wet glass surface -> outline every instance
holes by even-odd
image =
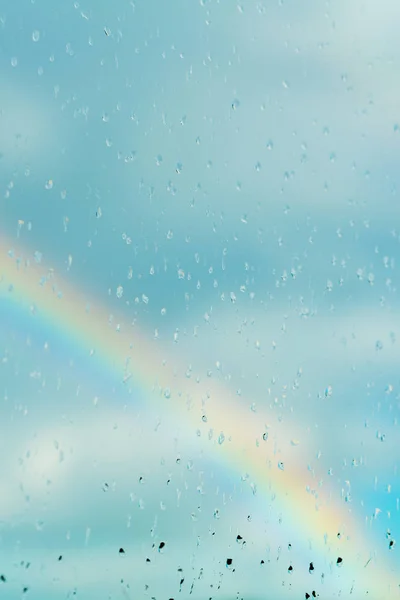
[[[397,301],[400,213],[398,192],[400,147],[398,5],[394,0],[310,1],[135,0],[17,1],[0,3],[0,597],[5,599],[58,600],[77,597],[87,600],[260,600],[315,597],[384,600],[400,597],[399,527],[399,307]]]

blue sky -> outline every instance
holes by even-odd
[[[398,6],[393,0],[299,2],[115,0],[60,3],[18,0],[0,9],[0,236],[57,272],[93,300],[133,322],[150,338],[158,337],[166,356],[176,354],[191,372],[216,379],[236,393],[236,400],[260,411],[260,430],[270,421],[282,441],[294,430],[304,443],[304,465],[329,485],[336,503],[351,497],[353,516],[366,531],[378,564],[399,565],[394,550],[388,551],[387,529],[395,539],[399,529],[399,415],[397,269],[399,246],[398,160],[400,144]],[[48,324],[30,319],[2,299],[0,326],[2,420],[10,425],[2,435],[0,462],[4,474],[0,518],[0,553],[11,599],[28,585],[30,598],[66,598],[77,588],[84,598],[248,598],[266,598],[266,578],[273,598],[302,597],[313,590],[351,598],[353,574],[334,571],[322,586],[319,570],[311,586],[305,539],[298,539],[296,572],[289,578],[287,545],[293,532],[279,526],[279,506],[266,513],[264,498],[254,497],[249,482],[165,411],[159,431],[144,389],[127,390],[100,366],[85,358],[85,349],[65,340]],[[259,563],[263,555],[283,566],[262,573]],[[224,565],[229,552],[235,553],[236,575]],[[165,536],[170,540],[163,554],[151,548]],[[249,541],[244,549],[234,539],[243,530]],[[171,490],[165,486],[171,472],[179,482]],[[214,519],[215,506],[223,506],[223,519]],[[112,492],[101,490],[106,480],[117,486]],[[180,567],[188,574],[179,593]],[[249,505],[257,516],[251,523],[246,520]],[[117,553],[121,543],[130,548],[123,557]],[[182,503],[177,507],[176,489],[182,490]]]

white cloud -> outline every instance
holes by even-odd
[[[59,162],[62,140],[65,132],[61,126],[59,116],[53,104],[45,94],[36,90],[32,85],[11,82],[4,79],[2,83],[0,114],[0,151],[2,155],[1,162],[9,169],[20,168],[35,172],[39,169],[41,173],[52,167],[55,159]]]

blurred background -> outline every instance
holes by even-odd
[[[1,0],[0,13],[0,598],[128,600],[324,598],[400,598],[399,517],[399,347],[400,309],[397,293],[397,262],[399,254],[400,82],[399,4],[393,0],[269,1],[237,0],[67,0]]]

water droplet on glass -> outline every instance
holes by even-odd
[[[218,438],[218,442],[221,446],[225,440],[225,436],[224,436],[223,432],[221,432]]]
[[[38,30],[34,30],[32,34],[32,39],[34,42],[38,42],[40,38],[40,32]]]
[[[379,431],[378,431],[376,435],[377,439],[378,439],[382,442],[384,442],[386,437],[385,434],[384,434]]]

